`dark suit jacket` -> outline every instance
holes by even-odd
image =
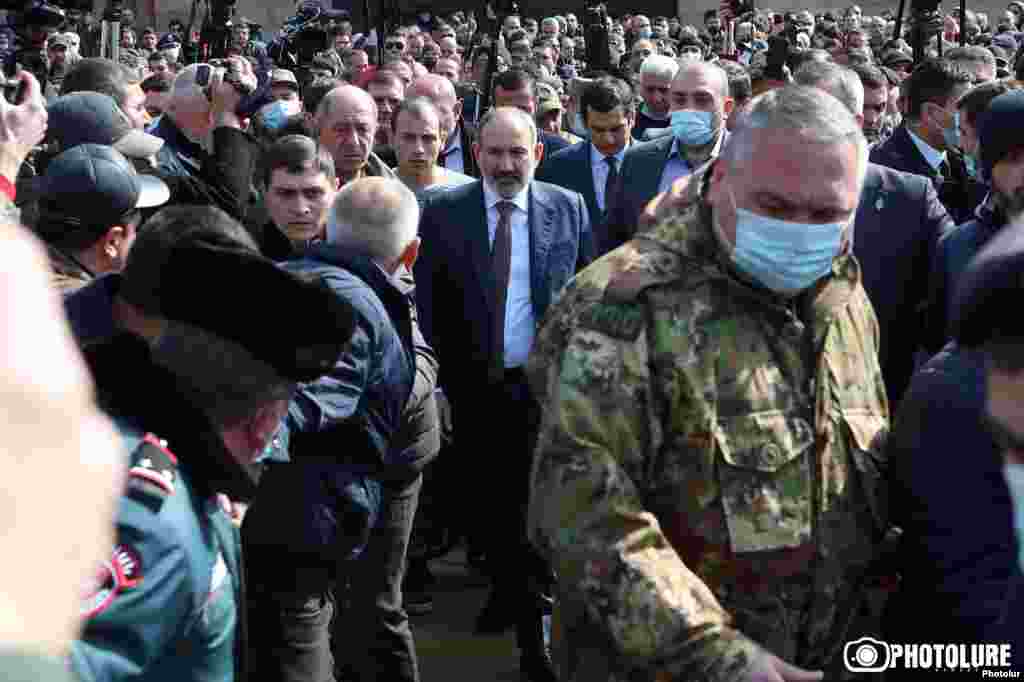
[[[889,641],[1009,642],[1014,652],[1024,648],[1024,585],[1017,559],[1012,503],[1002,471],[1003,456],[984,424],[986,371],[984,355],[949,344],[916,374],[893,423],[887,445],[892,523],[903,530],[901,552],[902,579],[898,591],[888,600],[883,638]],[[915,674],[902,670],[899,680],[935,679],[934,670]]]
[[[544,132],[540,132],[540,137],[544,147],[544,153],[540,164],[538,170],[544,167],[548,159],[552,157],[555,153],[571,146],[569,142],[559,136]]]
[[[894,407],[906,389],[914,368],[914,355],[923,343],[923,306],[928,297],[930,273],[938,239],[953,226],[953,222],[939,200],[935,190],[927,179],[874,164],[869,164],[854,223],[854,253],[862,266],[863,285],[876,312],[880,328],[880,363],[890,402]]]
[[[630,239],[637,230],[639,217],[643,209],[658,193],[660,180],[675,138],[670,134],[651,141],[635,145],[626,152],[619,175],[619,181],[613,189],[610,197],[606,197],[606,241],[599,246],[603,252],[613,250]]]
[[[577,192],[583,196],[589,213],[595,248],[597,257],[606,252],[603,246],[607,240],[605,233],[605,216],[598,206],[594,184],[591,159],[591,145],[589,141],[584,141],[555,153],[537,173],[537,179]]]
[[[928,163],[915,144],[905,126],[901,126],[895,130],[889,138],[872,149],[870,156],[871,162],[897,170],[924,176],[932,180],[940,200],[946,208],[955,224],[960,224],[973,218],[974,211],[984,196],[984,192],[979,192],[975,182],[969,178],[961,155],[951,151],[946,153],[950,169],[950,178],[944,182]]]
[[[420,226],[421,250],[414,270],[421,327],[427,340],[436,351],[440,362],[440,380],[455,410],[465,397],[470,399],[486,386],[488,371],[492,364],[492,323],[494,312],[494,285],[491,267],[491,250],[485,210],[483,184],[478,181],[429,196],[424,202]],[[531,185],[529,199],[531,293],[535,317],[539,322],[552,302],[573,275],[593,259],[593,251],[587,209],[580,195],[546,183],[534,181]]]

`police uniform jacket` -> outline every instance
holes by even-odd
[[[147,342],[124,332],[86,350],[86,358],[97,381],[100,404],[121,430],[130,467],[126,491],[117,514],[115,547],[83,597],[84,630],[71,649],[70,662],[75,673],[85,682],[125,680],[223,682],[246,678],[245,664],[241,657],[244,634],[244,584],[238,532],[214,498],[217,491],[238,499],[248,499],[254,490],[254,478],[236,464],[207,418],[195,409],[177,388],[177,379],[152,362]]]

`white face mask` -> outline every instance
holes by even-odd
[[[1013,504],[1014,512],[1014,524],[1018,549],[1018,563],[1024,572],[1024,464],[1007,463],[1004,464],[1003,470]]]

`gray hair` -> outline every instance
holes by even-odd
[[[737,117],[732,134],[721,153],[722,158],[734,168],[751,155],[752,131],[766,130],[783,132],[795,144],[854,144],[858,152],[858,169],[857,186],[862,188],[868,161],[868,147],[860,126],[847,106],[823,89],[801,85],[793,85],[769,91],[753,99]]]
[[[480,122],[478,127],[477,138],[478,143],[482,144],[485,129],[491,124],[500,116],[510,116],[529,128],[530,132],[531,145],[536,145],[538,141],[539,136],[536,124],[533,118],[528,114],[518,108],[510,107],[492,107],[483,117]]]
[[[393,265],[418,234],[419,205],[414,193],[398,180],[389,178],[371,177],[354,181],[344,186],[337,194],[330,210],[326,230],[328,243],[371,259],[383,267]]]
[[[642,62],[639,73],[642,80],[645,76],[661,79],[673,79],[681,66],[676,60],[664,55],[651,55]]]
[[[801,66],[793,77],[796,84],[820,89],[830,94],[844,104],[854,116],[863,115],[864,99],[864,87],[857,73],[850,69],[834,63],[815,60],[811,60]]]

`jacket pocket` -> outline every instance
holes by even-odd
[[[810,500],[811,489],[810,460],[814,441],[813,430],[808,422],[800,416],[774,411],[766,411],[744,416],[719,420],[716,439],[721,457],[718,468],[723,507],[732,550],[737,553],[766,551],[797,547],[809,542],[812,534]]]
[[[847,410],[843,412],[842,417],[850,436],[851,457],[872,514],[880,532],[884,532],[888,527],[889,513],[887,479],[887,461],[885,451],[885,444],[889,428],[888,420],[881,416],[864,412]]]

